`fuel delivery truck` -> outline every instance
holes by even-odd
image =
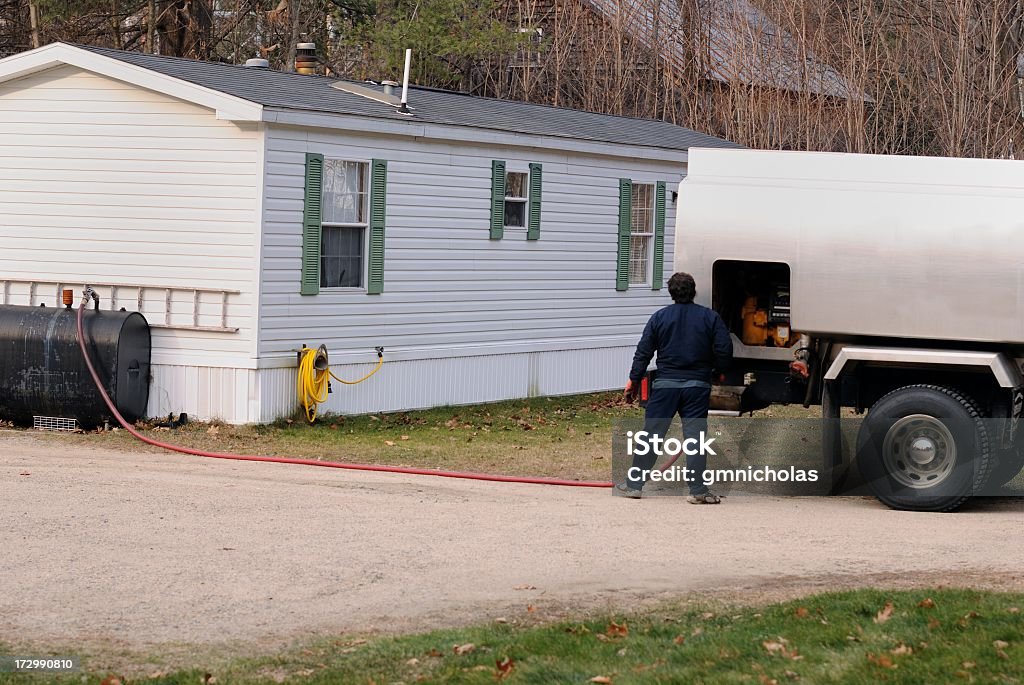
[[[698,285],[697,301],[718,311],[733,334],[735,361],[712,396],[712,408],[748,412],[781,402],[821,406],[825,469],[838,486],[852,461],[874,495],[894,509],[951,512],[972,497],[1012,481],[1024,465],[1024,438],[1018,430],[1024,393],[1024,161],[935,158],[775,151],[692,149],[686,177],[678,188],[674,270],[692,273]],[[855,443],[844,450],[840,420],[843,407],[864,414]]]

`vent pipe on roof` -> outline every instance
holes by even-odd
[[[411,49],[406,49],[405,54],[405,58],[404,73],[402,87],[401,104],[398,111],[404,114],[409,114],[408,101],[408,90],[411,59]]]
[[[312,42],[296,43],[295,69],[296,73],[309,75],[316,74],[318,61],[316,54],[316,44]]]
[[[246,67],[268,69],[269,67],[269,60],[262,58],[253,58],[246,60],[245,65]]]
[[[380,83],[383,87],[384,94],[390,96],[394,96],[396,87],[401,86],[398,82],[389,80],[385,80]]]

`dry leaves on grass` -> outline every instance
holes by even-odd
[[[881,668],[890,669],[895,667],[895,664],[889,656],[883,654],[881,655],[876,655],[872,653],[868,653],[866,657],[869,662],[872,663]]]
[[[457,655],[463,655],[471,653],[476,650],[476,645],[472,643],[467,643],[460,645],[453,645],[453,652]]]
[[[502,680],[509,676],[514,668],[514,661],[508,656],[496,661],[496,671],[495,676],[497,680]]]
[[[589,680],[590,683],[594,683],[600,685],[611,685],[613,681],[610,676],[595,676]]]
[[[763,647],[771,654],[794,660],[802,660],[803,658],[795,648],[790,648],[788,640],[780,636],[773,640],[767,640],[762,643]]]
[[[625,624],[618,624],[613,621],[609,623],[605,633],[608,637],[614,638],[627,636],[629,632],[628,626]]]
[[[935,602],[930,598],[925,598],[918,603],[918,608],[931,609],[936,607]]]
[[[892,616],[894,609],[894,604],[890,601],[885,604],[882,610],[879,611],[874,619],[874,623],[878,624],[882,624],[888,621]]]

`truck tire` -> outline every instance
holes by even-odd
[[[902,510],[944,512],[956,510],[973,494],[981,491],[990,475],[994,463],[987,431],[980,412],[968,397],[949,388],[931,385],[913,385],[898,389],[882,397],[870,409],[858,433],[857,458],[858,470],[874,495],[889,507]]]

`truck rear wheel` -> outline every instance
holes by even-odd
[[[988,435],[980,413],[969,398],[949,388],[929,385],[915,385],[898,389],[882,397],[870,409],[858,435],[857,458],[858,469],[874,495],[885,504],[895,509],[919,511],[953,511],[983,487],[993,465]]]

